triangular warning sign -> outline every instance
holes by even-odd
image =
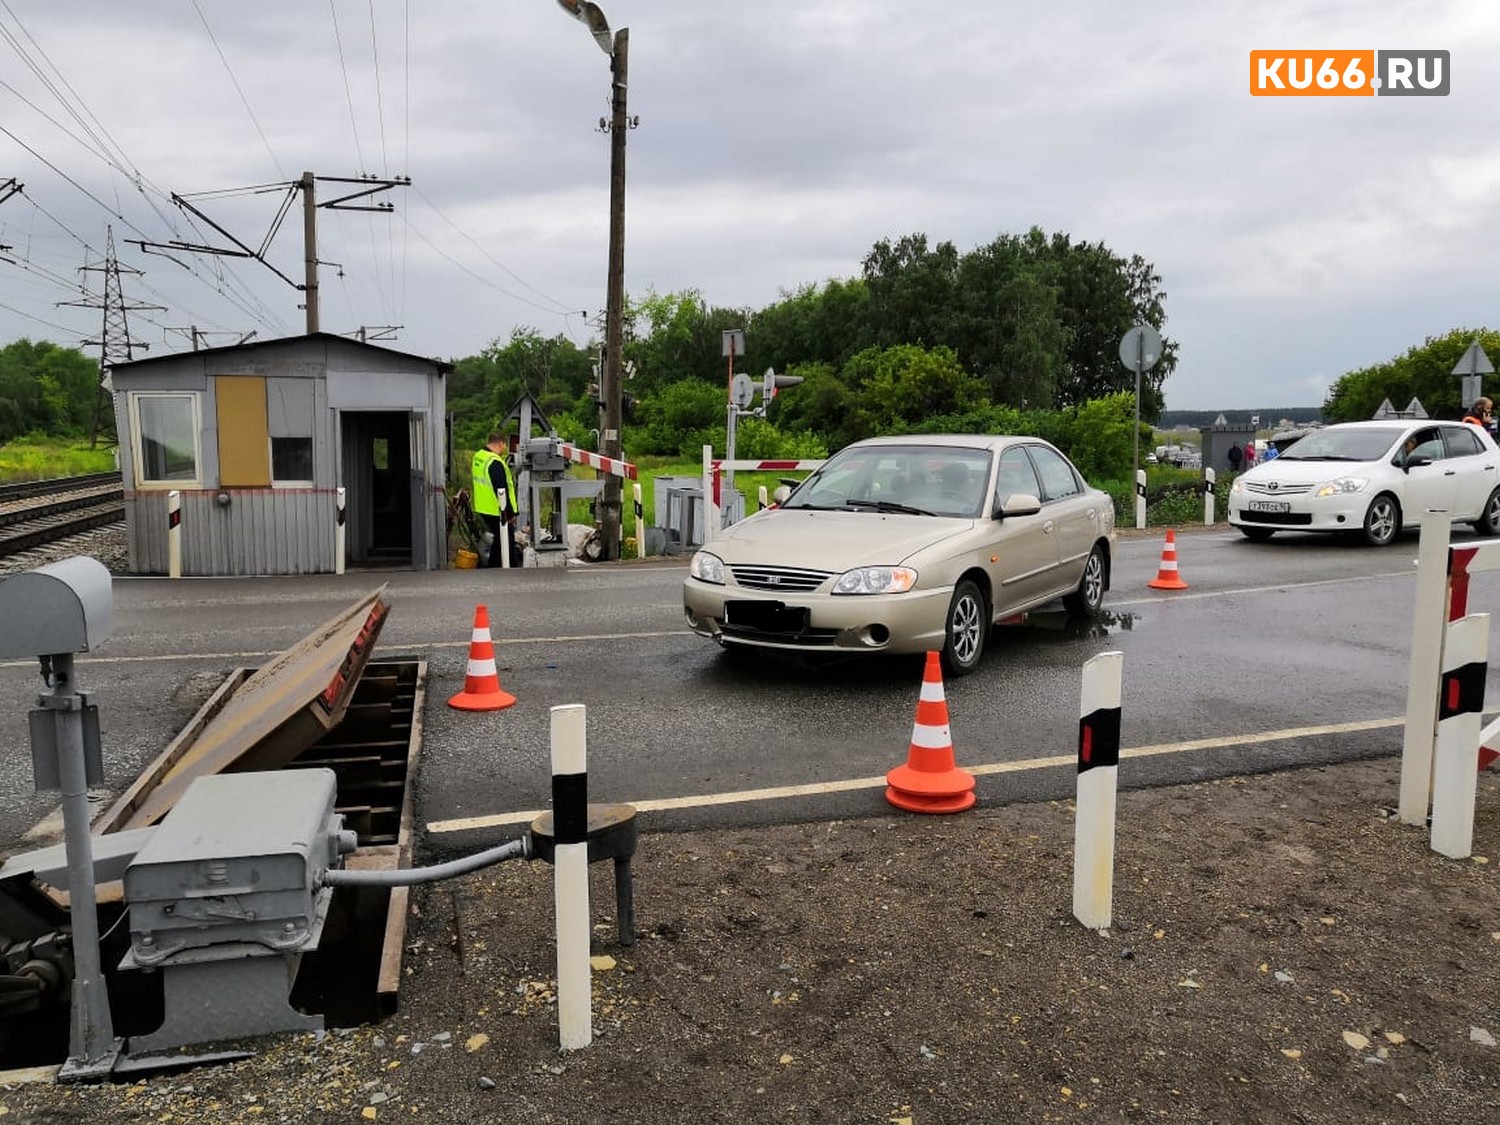
[[[1383,419],[1395,417],[1396,413],[1389,399],[1383,400],[1380,406],[1372,416],[1375,419]]]
[[[1220,413],[1215,420],[1213,424],[1215,426],[1221,427],[1229,425],[1227,419],[1223,413]]]
[[[1452,374],[1456,375],[1493,374],[1495,369],[1477,339],[1469,347],[1454,368]]]
[[[1407,416],[1418,419],[1428,419],[1429,415],[1420,400],[1414,397],[1409,403],[1404,412]]]

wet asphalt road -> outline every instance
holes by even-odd
[[[108,789],[118,792],[164,747],[231,668],[257,665],[384,582],[392,606],[375,657],[413,656],[428,661],[428,701],[416,813],[433,855],[513,836],[525,811],[546,808],[549,798],[549,707],[574,702],[588,706],[590,800],[645,802],[644,826],[662,829],[883,815],[890,811],[878,779],[906,759],[922,667],[921,658],[865,658],[813,665],[771,656],[726,654],[681,626],[680,591],[686,560],[494,573],[485,570],[228,580],[121,579],[115,583],[113,635],[96,653],[78,658],[79,684],[100,706]],[[1379,551],[1298,535],[1253,545],[1231,531],[1185,531],[1178,536],[1178,567],[1190,590],[1164,593],[1147,588],[1161,563],[1162,535],[1135,533],[1120,537],[1105,617],[1085,628],[1047,612],[999,631],[979,671],[945,685],[957,762],[979,774],[977,794],[984,803],[1071,796],[1082,664],[1101,651],[1124,652],[1121,787],[1155,784],[1399,752],[1412,622],[1416,537]],[[0,754],[11,764],[0,777],[0,839],[14,841],[57,803],[32,791],[26,715],[40,686],[34,663],[0,662]],[[488,605],[502,684],[519,702],[505,711],[477,714],[454,711],[444,701],[462,687],[474,606]],[[1500,604],[1500,578],[1484,573],[1471,586],[1471,612]],[[811,787],[800,795],[751,793],[795,786]],[[1476,541],[1463,529],[1454,543]]]

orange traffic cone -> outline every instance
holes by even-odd
[[[1168,529],[1158,574],[1156,578],[1148,582],[1148,587],[1158,589],[1188,589],[1188,584],[1179,576],[1174,529]]]
[[[975,804],[973,775],[956,767],[938,653],[930,650],[927,659],[906,763],[887,772],[886,800],[894,806],[911,811],[927,813],[951,813],[966,810]]]
[[[487,711],[507,708],[516,702],[516,697],[500,689],[486,605],[478,605],[476,609],[469,656],[467,665],[464,691],[449,698],[449,706],[469,711]]]

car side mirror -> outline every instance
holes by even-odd
[[[1403,465],[1403,469],[1408,471],[1412,468],[1430,464],[1432,463],[1432,459],[1428,456],[1424,455],[1414,455],[1406,458]]]
[[[1039,513],[1041,509],[1041,503],[1038,497],[1028,494],[1019,493],[1011,495],[1004,503],[997,503],[995,510],[996,518],[1014,517],[1032,515]]]

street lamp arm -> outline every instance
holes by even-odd
[[[559,5],[566,11],[588,27],[595,40],[606,54],[612,58],[614,53],[614,44],[606,18],[600,8],[589,0],[558,0]]]

